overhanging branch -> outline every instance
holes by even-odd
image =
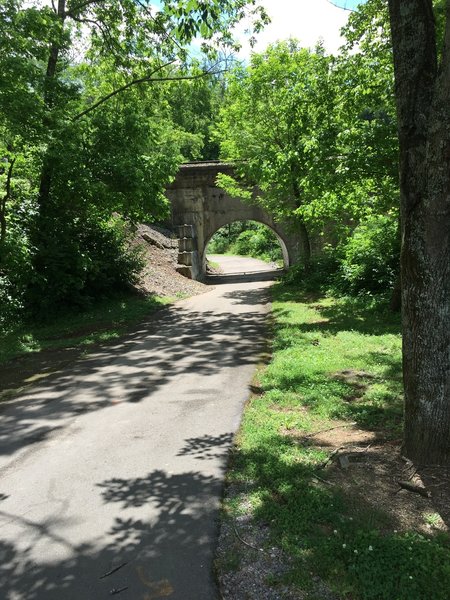
[[[76,15],[83,9],[93,4],[97,4],[102,2],[102,0],[86,0],[85,2],[81,2],[79,5],[72,7],[67,11],[64,14],[64,16],[72,17],[72,18]]]
[[[83,111],[72,118],[72,122],[77,120],[94,110],[107,101],[116,95],[136,85],[147,83],[158,83],[172,81],[195,80],[211,75],[217,75],[226,72],[226,70],[215,71],[209,70],[196,75],[154,78],[153,75],[174,62],[174,61],[163,65],[149,75],[141,78],[136,79],[118,88],[105,96]]]

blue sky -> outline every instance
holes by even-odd
[[[330,1],[337,5],[347,9],[352,10],[356,8],[358,4],[362,4],[366,0],[332,0]]]

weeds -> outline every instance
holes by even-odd
[[[62,348],[73,346],[84,346],[107,341],[118,337],[123,333],[127,326],[137,323],[147,315],[173,300],[174,299],[151,296],[144,297],[130,294],[121,296],[111,300],[103,302],[87,310],[76,313],[68,313],[60,316],[50,322],[40,323],[29,322],[10,327],[0,332],[0,364],[5,362],[15,357],[43,350]]]

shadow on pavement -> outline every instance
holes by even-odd
[[[17,524],[18,536],[14,541],[0,541],[0,596],[6,600],[99,600],[117,595],[131,600],[169,597],[173,600],[213,600],[210,590],[214,588],[210,566],[216,527],[217,501],[222,489],[222,478],[194,471],[174,474],[161,470],[155,470],[133,479],[113,478],[95,483],[107,514],[113,513],[113,526],[97,539],[77,546],[60,536],[70,518],[65,508],[41,522],[28,521],[25,515],[7,513],[4,503],[8,498],[0,488],[0,516],[4,522]],[[222,369],[257,363],[259,354],[263,351],[266,316],[253,305],[264,303],[267,290],[248,290],[248,306],[240,312],[195,311],[176,304],[161,311],[117,341],[104,346],[40,381],[18,399],[0,407],[0,455],[4,456],[4,469],[14,468],[17,452],[52,437],[73,416],[93,411],[112,410],[120,403],[152,402],[154,393],[187,373],[213,374]],[[208,435],[186,440],[178,454],[203,461],[219,458],[225,468],[231,433],[216,437]],[[32,531],[34,540],[50,539],[62,549],[58,558],[37,563],[33,558],[33,544],[26,546],[18,534],[22,528]],[[206,592],[196,590],[194,595],[185,586],[186,581],[205,580],[205,571],[212,583]],[[199,390],[185,388],[182,399],[187,411],[199,400]],[[265,280],[269,272],[236,276],[251,277],[251,281]],[[159,507],[158,518],[150,519],[149,507]],[[231,289],[237,302],[244,302],[244,297]],[[126,513],[132,508],[142,511],[139,515]],[[163,401],[172,402],[169,392]]]
[[[266,281],[271,281],[279,278],[285,273],[284,269],[274,269],[272,270],[264,270],[241,272],[234,272],[214,275],[212,274],[208,275],[205,282],[210,285],[214,285],[238,283]]]
[[[216,502],[210,498],[220,495],[222,483],[218,478],[193,472],[172,475],[157,469],[138,479],[112,479],[97,484],[105,504],[117,504],[122,517],[116,518],[110,530],[104,536],[108,541],[105,545],[95,544],[72,545],[55,533],[65,522],[60,517],[41,525],[21,519],[21,525],[36,529],[36,538],[49,537],[63,548],[62,554],[68,556],[59,560],[37,564],[31,557],[31,548],[21,548],[10,542],[0,541],[0,589],[5,600],[99,600],[124,593],[120,597],[131,599],[152,599],[170,596],[172,600],[215,600],[210,591],[215,588],[213,574],[209,572],[210,586],[206,591],[189,589],[185,582],[205,579],[205,570],[209,571],[215,533],[214,517],[217,511]],[[130,507],[145,507],[155,505],[161,509],[157,520],[127,518],[126,509]],[[7,513],[0,511],[1,516],[8,517]]]
[[[236,302],[249,303],[249,309],[240,313],[197,312],[175,305],[158,313],[156,318],[142,324],[117,342],[104,346],[86,357],[77,360],[60,372],[45,378],[17,400],[0,406],[0,455],[10,456],[22,448],[49,438],[68,417],[84,413],[106,409],[123,402],[138,403],[183,374],[193,372],[210,375],[224,368],[256,363],[263,348],[266,317],[251,306],[263,303],[266,296],[264,291],[249,290],[247,300],[236,291]],[[195,401],[196,390],[185,389],[186,409]]]

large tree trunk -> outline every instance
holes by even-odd
[[[309,233],[305,224],[303,221],[300,221],[299,226],[300,235],[302,250],[302,258],[307,266],[310,264],[311,258],[311,246]]]
[[[434,464],[450,464],[450,0],[447,0],[447,18],[444,52],[438,69],[435,28],[432,0],[389,0],[394,58],[398,120],[399,124],[402,240],[401,264],[403,332],[403,370],[405,394],[405,426],[404,451],[407,456],[421,463]]]
[[[58,61],[61,48],[59,41],[53,43],[51,47],[47,64],[46,75],[44,85],[44,103],[48,113],[47,120],[51,121],[50,114],[54,106],[54,96],[55,78],[57,70]],[[41,170],[39,190],[38,198],[38,202],[41,213],[44,212],[47,207],[50,195],[53,170],[52,163],[48,150],[45,157],[44,155],[43,165]],[[57,13],[61,27],[61,34],[64,23],[66,16],[66,0],[58,0]]]

